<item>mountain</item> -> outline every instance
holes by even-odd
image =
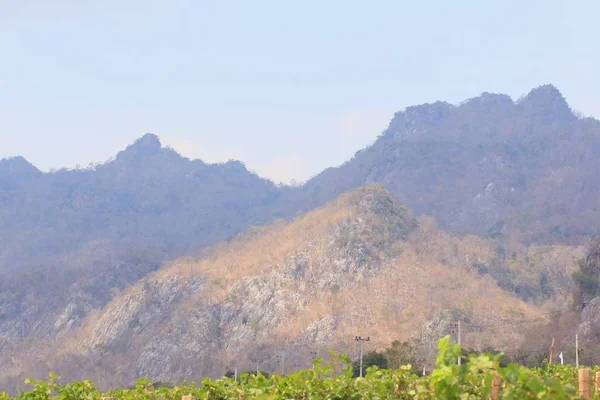
[[[259,225],[273,219],[265,208],[278,197],[278,189],[274,184],[251,173],[238,161],[209,165],[197,160],[191,161],[162,146],[156,135],[148,134],[138,140],[107,163],[86,170],[62,170],[44,174],[21,157],[0,160],[0,308],[0,358],[10,345],[21,338],[48,340],[59,338],[81,324],[90,311],[101,308],[111,300],[115,293],[159,268],[163,261],[194,252],[228,238],[254,225]]]
[[[23,267],[74,266],[89,265],[124,251],[148,249],[168,257],[184,254],[228,238],[253,225],[259,225],[271,220],[267,208],[278,195],[278,190],[273,183],[248,172],[242,164],[236,161],[209,165],[197,160],[191,161],[182,157],[171,149],[163,148],[155,135],[147,134],[119,154],[111,161],[91,169],[79,170],[62,170],[50,173],[42,173],[22,158],[0,160],[0,240],[4,244],[0,249],[0,269]]]
[[[104,386],[128,384],[140,376],[170,382],[224,373],[228,367],[251,368],[257,363],[266,370],[277,370],[284,352],[288,368],[306,367],[316,351],[323,356],[329,348],[354,354],[356,347],[353,339],[355,335],[371,336],[370,349],[382,348],[395,339],[406,340],[413,338],[432,351],[424,355],[431,361],[438,336],[453,331],[456,320],[461,319],[465,327],[465,343],[473,347],[488,345],[509,349],[523,339],[516,330],[502,327],[526,318],[538,318],[539,311],[498,287],[490,275],[473,265],[489,263],[496,255],[492,243],[475,237],[457,238],[437,230],[430,218],[418,218],[379,185],[372,185],[346,194],[329,204],[290,222],[281,221],[249,231],[233,240],[211,248],[204,258],[175,260],[116,294],[107,305],[90,311],[80,326],[56,340],[33,338],[12,341],[0,355],[0,387],[14,387],[28,375],[44,376],[50,369],[68,380],[83,377],[92,378]],[[494,335],[478,327],[493,327]]]
[[[369,329],[376,330],[380,343],[413,335],[425,343],[459,317],[484,327],[569,306],[578,288],[578,261],[586,254],[583,246],[598,233],[600,121],[576,116],[557,89],[548,85],[535,89],[516,102],[506,95],[486,93],[457,105],[440,102],[411,107],[397,113],[376,142],[339,167],[327,169],[300,187],[281,187],[248,171],[239,160],[214,165],[182,157],[149,133],[106,162],[88,169],[42,172],[21,157],[0,160],[0,336],[0,378],[12,385],[29,373],[40,376],[51,368],[69,377],[94,376],[106,384],[127,381],[144,373],[164,380],[202,373],[220,373],[236,356],[248,366],[262,351],[271,363],[283,347],[268,338],[296,345],[286,357],[292,365],[303,365],[309,358],[311,340],[343,350],[354,349],[344,340]],[[504,348],[519,340],[517,332],[494,336],[494,344]],[[474,335],[472,345],[484,344],[484,338]],[[123,366],[117,375],[113,366]]]
[[[379,183],[418,214],[432,215],[442,228],[460,234],[475,234],[485,237],[513,238],[525,244],[583,244],[600,233],[600,210],[597,205],[600,189],[597,177],[600,171],[600,121],[576,117],[556,87],[547,85],[535,89],[516,103],[507,95],[484,93],[457,106],[442,102],[411,107],[395,114],[388,127],[373,144],[339,167],[327,169],[300,187],[280,187],[251,173],[238,160],[216,165],[183,158],[171,149],[162,147],[157,136],[148,133],[108,162],[89,169],[42,173],[21,157],[0,160],[0,271],[12,268],[88,267],[97,262],[118,262],[127,251],[154,253],[158,262],[188,254],[234,236],[250,227],[264,224],[279,218],[292,218],[299,212],[306,212],[323,205],[345,192],[372,183]]]
[[[597,200],[600,195],[600,182],[597,178],[600,172],[600,122],[591,118],[579,118],[572,111],[559,91],[550,84],[531,90],[528,95],[516,102],[506,95],[485,93],[455,106],[444,102],[409,107],[395,114],[388,127],[373,145],[356,153],[355,157],[339,167],[327,169],[301,187],[290,191],[285,204],[294,209],[310,209],[329,200],[350,189],[371,183],[381,183],[402,202],[417,212],[433,216],[443,228],[462,234],[470,233],[490,237],[517,235],[525,243],[583,243],[600,233],[600,211]]]
[[[12,187],[16,187],[18,184],[28,180],[34,180],[40,177],[43,174],[38,169],[22,157],[19,156],[0,160],[0,186],[3,190],[8,190]]]

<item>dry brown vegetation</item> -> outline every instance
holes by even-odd
[[[0,236],[5,245],[0,251],[0,375],[37,372],[56,367],[79,373],[101,374],[105,380],[126,378],[105,372],[112,361],[125,371],[139,360],[140,371],[146,371],[142,354],[165,354],[168,346],[176,352],[184,336],[190,356],[179,370],[169,361],[174,374],[188,374],[200,358],[215,371],[227,360],[236,359],[250,342],[275,351],[272,341],[306,345],[317,337],[326,345],[345,347],[354,334],[375,331],[379,345],[413,336],[425,340],[448,331],[450,322],[461,318],[472,330],[466,337],[470,346],[513,346],[524,330],[504,329],[501,334],[488,335],[477,328],[495,326],[575,306],[573,274],[586,251],[582,245],[598,232],[598,160],[600,123],[575,116],[557,89],[548,85],[536,89],[516,103],[504,95],[485,94],[456,106],[440,102],[408,108],[394,116],[388,128],[374,144],[340,167],[328,169],[300,187],[279,187],[247,171],[240,162],[211,165],[185,159],[160,145],[158,138],[149,134],[105,164],[82,170],[41,173],[23,159],[0,160],[0,209],[7,218]],[[322,207],[341,193],[376,181],[419,213],[431,214],[443,229],[438,229],[433,219],[420,215],[416,224],[405,208],[380,188],[357,189]],[[212,359],[193,351],[210,338]],[[312,211],[288,222],[299,210]],[[271,221],[269,226],[248,228]]]
[[[297,363],[310,356],[308,348],[314,346],[352,352],[355,347],[352,339],[356,334],[372,336],[371,348],[385,348],[394,340],[417,339],[424,347],[424,357],[432,357],[439,336],[455,331],[453,324],[460,319],[464,325],[464,343],[471,348],[496,348],[514,350],[523,339],[523,332],[510,326],[526,318],[544,320],[543,309],[555,307],[566,298],[568,291],[553,286],[569,278],[583,249],[564,246],[526,246],[468,235],[461,237],[438,230],[434,221],[427,217],[414,218],[407,209],[379,186],[370,186],[342,196],[334,202],[290,222],[280,221],[248,232],[208,250],[200,261],[188,258],[169,263],[153,274],[119,293],[103,309],[91,312],[75,335],[64,337],[59,344],[49,346],[36,355],[56,354],[60,359],[50,364],[67,371],[66,376],[78,377],[85,372],[108,384],[135,375],[135,362],[153,341],[171,337],[211,344],[206,373],[217,374],[234,360],[247,363],[255,352],[277,354],[284,344],[293,345]],[[502,290],[497,271],[511,271],[510,283],[535,288],[541,270],[548,273],[548,284],[555,291],[547,298],[523,300],[517,290]],[[102,369],[110,360],[133,369],[121,377],[112,376]],[[37,357],[33,356],[4,373],[19,377]],[[193,366],[198,360],[186,360],[174,354],[172,363]],[[84,366],[83,371],[72,372],[66,360],[74,359],[73,366]],[[190,320],[207,320],[192,328]],[[299,266],[305,266],[300,275],[294,275]],[[186,374],[174,367],[174,376]]]

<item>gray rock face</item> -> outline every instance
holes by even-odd
[[[596,297],[588,303],[582,311],[581,320],[578,330],[581,336],[589,340],[596,340],[600,339],[600,297]]]
[[[58,342],[37,337],[16,347],[0,338],[0,387],[22,382],[21,370],[42,378],[51,369],[66,380],[92,378],[104,387],[127,385],[141,377],[166,382],[179,382],[184,379],[197,380],[205,376],[217,377],[235,366],[240,371],[258,368],[269,371],[307,368],[314,357],[326,357],[328,348],[351,354],[357,349],[352,336],[364,332],[379,336],[379,349],[401,335],[413,335],[424,342],[433,343],[448,330],[449,323],[457,318],[453,311],[437,309],[456,309],[478,321],[499,323],[509,317],[504,309],[528,311],[526,307],[462,264],[472,252],[483,258],[486,251],[472,241],[463,243],[439,232],[423,218],[421,227],[409,211],[380,186],[370,186],[345,195],[332,204],[289,223],[280,223],[251,232],[215,248],[199,261],[184,259],[173,262],[115,293],[113,298],[86,311],[90,315],[78,322],[87,298],[66,293],[61,311],[51,318],[53,330],[63,332]],[[475,315],[468,306],[488,295],[486,312]],[[469,301],[454,295],[458,287],[469,292]],[[491,302],[503,305],[493,309]]]
[[[455,232],[495,236],[518,230],[526,235],[528,241],[539,243],[584,243],[588,238],[599,234],[600,216],[595,210],[600,186],[594,178],[600,168],[597,153],[600,149],[600,124],[597,120],[576,118],[558,89],[549,84],[532,91],[520,101],[514,102],[507,96],[486,93],[455,106],[440,102],[412,107],[396,113],[386,130],[373,145],[357,153],[353,159],[338,167],[326,170],[295,191],[294,195],[304,197],[300,207],[328,201],[341,192],[369,183],[380,183],[401,201],[416,212],[433,216],[440,225]],[[587,218],[581,218],[582,210],[586,210]]]

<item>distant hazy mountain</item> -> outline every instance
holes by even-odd
[[[555,86],[547,85],[533,90],[516,103],[505,95],[484,93],[457,106],[442,102],[411,107],[396,114],[385,131],[373,145],[356,153],[354,158],[337,168],[329,168],[299,188],[281,188],[247,171],[241,162],[232,161],[222,164],[206,164],[199,160],[191,161],[160,145],[157,136],[148,134],[120,153],[111,161],[89,170],[63,170],[44,174],[20,157],[0,160],[0,270],[13,267],[90,266],[94,261],[118,258],[123,251],[147,251],[159,256],[157,260],[179,256],[229,238],[253,225],[261,225],[279,217],[294,217],[298,211],[308,211],[326,203],[346,191],[371,183],[380,183],[415,212],[432,215],[442,227],[460,233],[471,233],[495,237],[517,233],[520,241],[543,243],[581,243],[600,233],[600,122],[590,118],[577,118]]]
[[[63,170],[43,174],[21,157],[0,160],[0,270],[13,267],[88,266],[97,260],[104,260],[123,251],[131,252],[143,249],[167,257],[183,254],[226,239],[252,225],[262,224],[268,221],[268,207],[278,195],[278,190],[273,183],[248,172],[242,164],[236,161],[209,165],[197,160],[191,161],[182,157],[171,149],[163,148],[155,135],[147,134],[116,156],[112,161],[89,170]]]
[[[356,153],[355,157],[340,167],[327,169],[306,184],[289,195],[287,205],[293,208],[311,209],[352,188],[375,182],[381,183],[401,201],[417,212],[432,215],[444,228],[461,233],[473,233],[486,236],[499,236],[520,231],[519,239],[531,242],[580,242],[599,234],[600,227],[600,122],[591,118],[577,118],[555,86],[547,85],[532,90],[528,95],[516,102],[506,95],[485,93],[456,106],[443,102],[410,107],[396,114],[385,131],[372,146]]]

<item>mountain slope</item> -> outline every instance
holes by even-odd
[[[597,177],[600,172],[600,122],[590,118],[582,119],[575,116],[558,90],[549,84],[533,90],[518,102],[513,102],[509,96],[485,93],[456,106],[441,102],[410,107],[396,114],[385,131],[373,145],[357,153],[353,159],[339,167],[327,169],[300,188],[291,190],[287,199],[292,208],[308,209],[323,203],[352,188],[374,182],[381,183],[404,203],[419,213],[431,215],[445,228],[461,233],[495,236],[519,233],[526,242],[582,243],[599,234],[600,216],[597,200],[600,195],[600,184]]]
[[[457,106],[442,102],[411,107],[396,114],[385,131],[372,146],[360,151],[344,165],[326,170],[299,188],[279,188],[249,172],[238,162],[208,165],[199,160],[191,161],[160,145],[157,136],[148,134],[120,153],[111,161],[91,169],[42,173],[21,157],[0,161],[0,269],[57,265],[91,265],[95,260],[107,258],[102,250],[116,257],[122,251],[150,249],[168,258],[186,254],[234,235],[253,225],[261,225],[279,217],[294,217],[298,211],[308,211],[325,204],[346,191],[371,183],[380,183],[416,212],[431,215],[446,229],[459,233],[471,233],[487,236],[517,235],[527,243],[582,243],[599,234],[600,210],[596,205],[600,190],[597,178],[600,172],[600,121],[576,117],[558,90],[549,84],[535,89],[516,103],[505,95],[484,93]]]
[[[272,219],[266,207],[278,196],[278,189],[270,182],[248,172],[240,162],[209,165],[183,158],[170,149],[162,147],[156,135],[147,134],[108,162],[91,169],[42,173],[21,157],[0,160],[0,300],[0,357],[5,344],[19,338],[56,339],[78,325],[90,311],[104,306],[120,290],[158,268],[164,260],[193,252],[228,238],[253,225],[260,225]]]
[[[254,225],[261,225],[280,217],[290,218],[323,205],[349,190],[371,183],[380,183],[417,213],[432,215],[444,229],[493,237],[513,235],[525,243],[546,243],[581,244],[600,233],[600,210],[596,205],[600,190],[597,177],[600,172],[600,121],[576,117],[558,90],[549,84],[535,89],[515,103],[506,95],[485,93],[456,106],[441,102],[410,107],[396,114],[385,131],[372,146],[358,152],[355,157],[340,167],[328,169],[298,188],[281,188],[249,172],[238,162],[208,165],[199,160],[191,161],[160,145],[158,138],[150,134],[141,138],[109,162],[84,170],[62,170],[51,173],[42,173],[20,156],[0,161],[0,270],[19,267],[90,266],[97,260],[118,259],[125,250],[148,251],[161,255],[155,262],[187,254],[235,235]]]
[[[97,259],[89,248],[99,246],[112,254],[133,249],[141,250],[149,248],[170,257],[218,242],[252,225],[266,223],[268,212],[262,209],[272,202],[278,191],[272,183],[248,172],[241,163],[233,161],[223,164],[207,165],[198,160],[192,161],[183,158],[172,150],[162,147],[156,136],[148,134],[120,153],[110,162],[89,170],[63,170],[52,173],[42,174],[24,160],[19,158],[0,161],[0,239],[4,245],[0,248],[0,268],[23,267],[92,263]],[[78,253],[79,260],[73,260],[73,252]]]
[[[489,289],[500,300],[507,293],[545,311],[568,303],[575,286],[571,278],[584,249],[568,245],[583,243],[598,232],[600,122],[576,117],[556,88],[544,85],[515,103],[506,95],[485,94],[456,106],[441,102],[408,108],[396,114],[385,132],[374,144],[340,167],[328,169],[299,188],[279,187],[247,171],[240,162],[210,165],[185,159],[161,144],[156,136],[147,134],[106,163],[90,169],[42,173],[21,157],[0,160],[0,323],[0,364],[8,376],[45,371],[49,366],[35,360],[42,348],[56,349],[56,343],[64,343],[60,358],[47,357],[64,371],[102,375],[115,361],[131,368],[121,376],[125,379],[144,373],[156,375],[163,369],[145,361],[156,345],[156,357],[166,357],[168,351],[140,336],[139,317],[150,336],[169,325],[185,325],[186,318],[179,301],[198,305],[207,324],[217,329],[206,337],[218,344],[216,361],[204,371],[215,372],[233,355],[228,346],[249,346],[245,327],[241,338],[216,335],[229,326],[222,321],[245,310],[242,304],[228,302],[231,288],[260,277],[270,283],[243,291],[241,299],[259,311],[243,323],[258,328],[267,304],[249,297],[258,292],[287,293],[281,303],[287,319],[273,319],[272,326],[255,337],[264,338],[269,328],[290,330],[281,333],[282,340],[299,340],[304,328],[320,332],[330,322],[316,322],[310,312],[337,315],[328,303],[339,304],[335,332],[355,330],[357,318],[388,321],[383,310],[421,309],[422,316],[390,315],[403,322],[402,329],[419,331],[435,312],[435,305],[454,298],[451,309],[466,308],[438,279],[481,302],[481,291]],[[419,227],[411,227],[405,208],[390,198],[391,207],[368,211],[346,199],[291,222],[279,221],[265,228],[250,228],[321,207],[345,192],[373,182],[379,183],[418,214],[431,214],[444,230],[464,235],[459,237],[437,230],[430,219],[421,215]],[[84,338],[107,337],[81,351],[71,339],[81,329],[96,330],[96,318],[111,315],[107,308],[121,303],[124,293],[138,293],[141,297],[132,318],[124,305],[124,327],[108,327]],[[421,282],[397,304],[356,300],[381,292],[394,299],[410,281]],[[164,261],[198,253],[207,256],[201,263],[179,261],[156,272]],[[147,310],[154,286],[160,314],[154,326]],[[185,354],[186,364],[173,372],[173,378],[198,369]],[[394,337],[397,327],[375,325],[385,341]],[[425,310],[418,308],[441,293],[440,299]],[[323,343],[338,343],[339,336],[325,336]],[[314,269],[309,280],[303,272],[309,265]],[[185,342],[182,330],[171,339]],[[303,299],[297,311],[289,302]],[[289,272],[284,265],[296,265],[297,272]],[[398,224],[388,227],[385,217]],[[387,216],[394,209],[400,214]]]
[[[18,360],[7,356],[1,363],[4,385],[14,385],[27,374],[43,375],[49,368],[67,378],[92,377],[104,385],[125,384],[140,376],[167,381],[225,373],[226,367],[250,368],[255,360],[262,368],[274,370],[280,355],[285,351],[288,368],[306,366],[313,352],[329,348],[354,353],[354,335],[372,336],[374,348],[386,346],[394,339],[415,338],[423,343],[433,343],[441,334],[450,332],[457,319],[474,326],[495,326],[538,315],[537,311],[499,288],[491,277],[466,264],[465,260],[489,260],[495,255],[490,245],[474,237],[459,239],[437,231],[427,219],[417,221],[406,208],[379,186],[369,186],[347,194],[330,204],[290,222],[281,221],[263,228],[252,230],[233,241],[214,247],[203,260],[182,259],[169,264],[120,293],[106,306],[90,313],[80,329],[52,344],[39,339],[14,345],[11,351],[23,351]],[[474,332],[467,337],[470,347],[489,345],[506,348],[520,341],[519,333],[508,330],[491,338],[484,332]]]

